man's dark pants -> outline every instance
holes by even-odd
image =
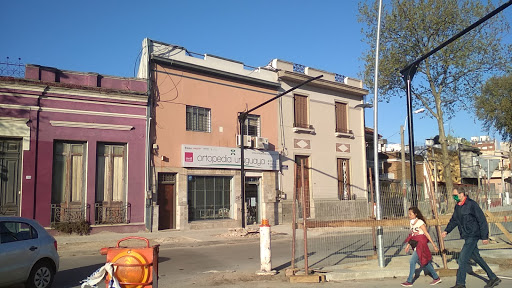
[[[491,280],[497,277],[490,268],[484,260],[480,255],[479,250],[477,245],[479,238],[466,238],[459,257],[459,268],[457,272],[456,279],[456,284],[465,285],[466,280],[467,268],[469,265],[469,260],[472,259],[486,272],[490,280]]]

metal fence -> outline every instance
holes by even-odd
[[[51,204],[51,222],[52,224],[64,222],[77,222],[86,221],[86,216],[88,211],[90,207],[88,204],[85,206],[81,204],[73,206],[66,204]]]
[[[343,199],[338,206],[332,205],[316,205],[310,218],[306,219],[306,232],[303,228],[304,220],[299,212],[301,205],[297,205],[296,218],[295,244],[292,248],[292,260],[296,268],[304,269],[306,259],[303,255],[308,255],[307,262],[309,269],[325,269],[331,266],[366,260],[376,258],[376,232],[372,201],[367,201],[366,205],[356,205],[350,204]],[[383,228],[383,252],[386,264],[393,256],[405,255],[403,251],[403,243],[409,232],[409,221],[405,214],[410,206],[411,194],[410,189],[404,193],[403,189],[398,185],[391,185],[383,184],[381,190],[382,221],[378,221]],[[512,215],[512,206],[505,203],[504,198],[497,193],[487,194],[476,187],[468,185],[464,186],[460,185],[469,195],[473,200],[477,201],[486,213],[491,212],[497,223],[489,223],[491,239],[497,242],[512,244],[502,230],[512,232],[512,223],[507,222],[506,215]],[[417,188],[418,206],[427,219],[428,230],[433,240],[439,243],[439,237],[433,216],[437,212],[442,232],[452,213],[455,202],[445,188],[441,186],[435,191],[430,192],[422,187]],[[449,251],[455,251],[463,246],[457,228],[444,239],[445,248]],[[349,214],[358,216],[347,217],[347,206],[351,209]],[[329,218],[317,217],[314,215],[329,215]],[[328,211],[318,211],[323,209],[328,209]]]
[[[131,203],[124,203],[121,202],[117,203],[95,203],[95,225],[104,224],[116,224],[129,223],[129,216],[131,213]]]
[[[24,65],[21,61],[21,58],[16,58],[18,59],[13,60],[8,57],[5,57],[5,59],[0,59],[0,76],[5,76],[19,78],[24,78]]]

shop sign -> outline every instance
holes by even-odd
[[[182,146],[182,167],[208,168],[240,169],[240,148],[192,145],[184,144]],[[245,160],[244,169],[253,170],[279,170],[279,153],[274,151],[264,151],[252,149],[244,149],[244,156]]]

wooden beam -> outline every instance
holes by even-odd
[[[400,218],[398,219],[385,219],[377,221],[373,219],[365,220],[342,220],[320,221],[313,221],[309,220],[305,222],[308,228],[315,228],[330,227],[334,228],[345,227],[376,227],[380,226],[387,227],[409,227],[409,220],[404,218]],[[509,213],[499,213],[503,215],[498,216],[491,214],[486,217],[489,224],[490,223],[495,223],[512,222],[512,213],[508,212]],[[447,225],[452,215],[444,215],[439,217],[439,219],[427,219],[427,224],[430,224],[430,226],[441,225]],[[297,228],[302,229],[303,225],[302,223],[299,223]]]
[[[512,236],[504,226],[499,222],[491,222],[487,221],[490,223],[495,223],[495,224],[504,234],[511,243],[512,243]],[[500,218],[498,217],[494,217],[493,213],[492,213],[489,211],[485,211],[484,213],[486,214],[488,218]],[[505,219],[507,219],[506,216],[505,217],[504,215]]]

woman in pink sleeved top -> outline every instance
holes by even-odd
[[[407,254],[411,247],[410,240],[414,240],[413,243],[417,243],[416,247],[412,247],[413,251],[410,261],[410,272],[407,281],[400,284],[405,287],[413,287],[413,278],[415,273],[416,265],[418,262],[422,268],[426,268],[434,279],[429,285],[435,285],[442,282],[442,281],[434,269],[431,262],[432,258],[428,244],[430,241],[435,251],[438,252],[439,250],[426,229],[426,222],[420,210],[416,207],[409,207],[408,214],[410,221],[410,233],[406,240],[407,244],[405,251]]]

